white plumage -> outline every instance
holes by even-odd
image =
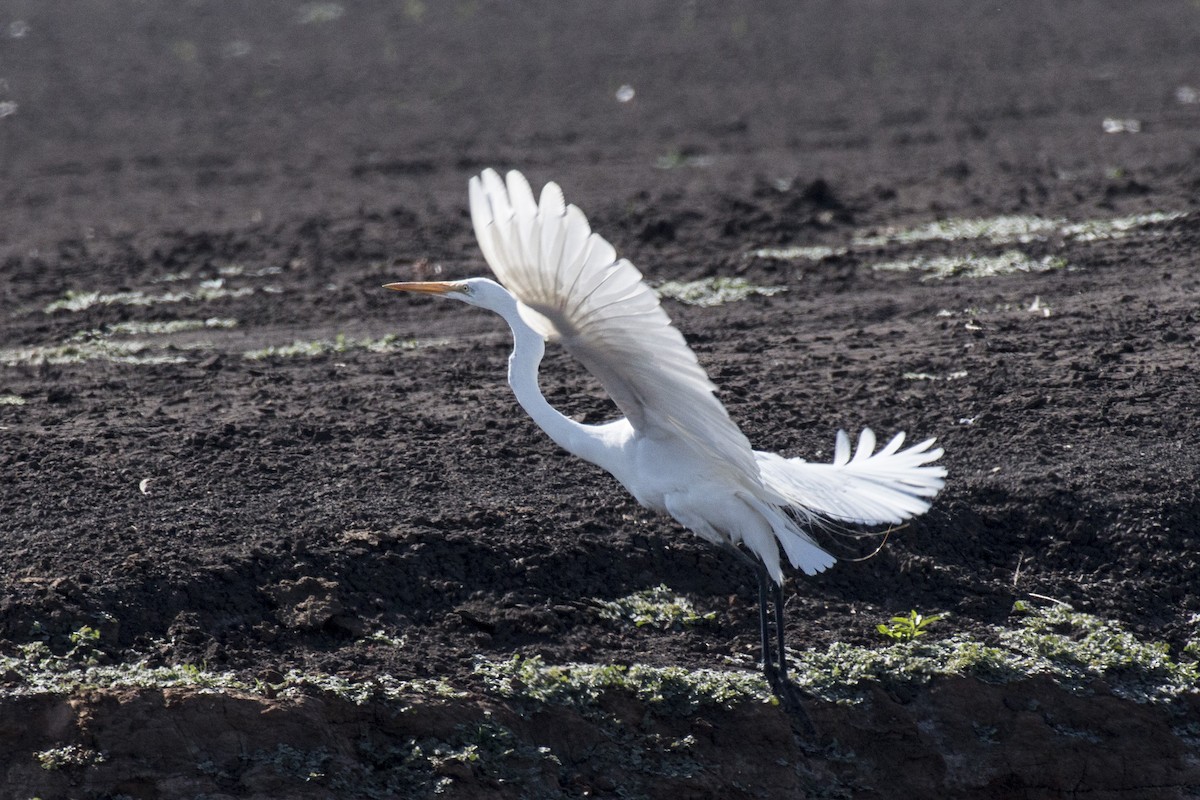
[[[594,374],[629,422],[632,441],[640,443],[647,469],[630,472],[629,463],[603,464],[645,505],[671,514],[705,538],[740,541],[767,565],[775,581],[782,581],[776,547],[782,545],[792,565],[812,574],[835,563],[782,508],[790,508],[805,520],[815,513],[855,524],[897,523],[928,509],[928,501],[941,487],[945,469],[924,466],[941,455],[930,440],[902,452],[903,433],[872,457],[875,436],[866,429],[851,460],[847,434],[839,431],[833,464],[816,464],[755,451],[714,394],[716,389],[638,271],[589,226],[585,215],[575,205],[566,205],[558,185],[547,183],[537,204],[522,174],[510,171],[506,182],[490,169],[469,183],[472,222],[486,260],[502,284],[517,298],[520,317],[547,340],[560,342]],[[739,512],[719,527],[686,511],[687,494],[732,505]],[[761,523],[743,531],[748,517],[768,525],[774,537],[760,536]]]
[[[792,566],[813,575],[836,562],[808,533],[822,518],[846,523],[895,524],[928,510],[930,499],[942,488],[945,469],[931,464],[943,454],[931,438],[901,451],[904,435],[899,433],[878,453],[873,432],[864,429],[852,458],[848,435],[838,431],[833,463],[821,464],[755,451],[714,394],[717,390],[637,269],[590,228],[582,210],[566,203],[557,184],[546,184],[537,202],[525,178],[514,170],[505,179],[488,169],[468,184],[473,226],[486,261],[503,286],[489,280],[389,284],[389,288],[444,295],[500,313],[513,329],[514,345],[508,380],[521,406],[561,447],[609,471],[644,505],[670,515],[705,540],[748,550],[778,587],[783,581],[780,550]],[[598,379],[624,417],[604,425],[582,425],[554,410],[540,393],[536,374],[547,340],[560,343]],[[769,657],[763,607],[764,667]]]

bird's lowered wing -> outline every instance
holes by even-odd
[[[519,172],[508,172],[506,181],[488,169],[470,181],[470,208],[474,229],[485,259],[502,284],[518,298],[523,319],[549,340],[558,341],[592,373],[638,432],[649,437],[680,437],[696,450],[713,458],[715,468],[725,468],[739,476],[758,476],[758,466],[749,442],[714,395],[715,387],[660,305],[657,295],[643,282],[641,273],[626,259],[617,259],[613,246],[592,231],[584,214],[575,205],[567,205],[557,184],[547,183],[537,203],[527,181]]]
[[[792,504],[835,520],[860,524],[897,524],[928,510],[931,499],[943,488],[947,469],[931,464],[943,455],[942,448],[933,448],[934,440],[929,439],[901,450],[905,437],[904,433],[897,434],[879,451],[875,452],[876,437],[870,428],[863,429],[852,457],[849,436],[842,430],[837,435],[833,463],[811,463],[798,458],[787,459],[772,453],[756,452],[764,483],[789,500]]]

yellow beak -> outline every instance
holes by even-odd
[[[397,282],[384,285],[383,288],[391,290],[440,295],[461,290],[460,284],[453,282]]]

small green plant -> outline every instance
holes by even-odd
[[[88,625],[84,625],[68,635],[72,646],[65,657],[70,660],[83,665],[95,665],[99,663],[103,655],[99,647],[101,632],[98,628]]]
[[[879,623],[876,627],[877,631],[886,637],[895,641],[903,642],[912,641],[928,632],[927,628],[943,618],[944,614],[923,615],[911,609],[907,616],[896,616],[892,617],[889,624]]]
[[[84,625],[74,632],[70,634],[69,638],[73,645],[77,647],[83,645],[85,646],[99,642],[101,635],[100,630],[88,625]]]

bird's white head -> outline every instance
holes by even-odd
[[[494,311],[502,314],[516,305],[511,294],[496,282],[485,278],[471,278],[456,281],[420,282],[400,282],[386,284],[383,288],[399,291],[427,294],[452,298],[468,304]]]

